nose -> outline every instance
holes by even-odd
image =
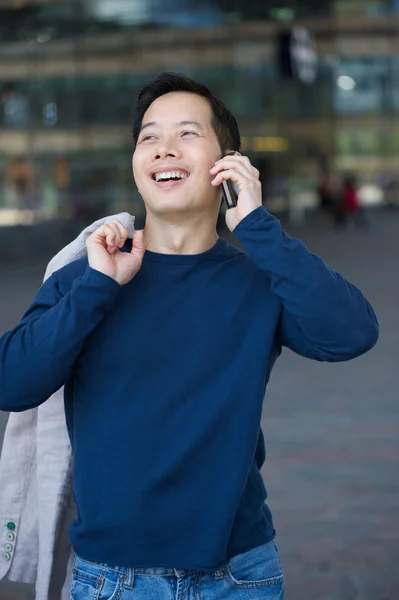
[[[173,138],[169,138],[161,140],[155,149],[154,156],[154,160],[164,159],[171,158],[181,158],[181,152],[178,147],[177,141]]]

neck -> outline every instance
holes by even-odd
[[[192,215],[188,217],[176,216],[155,215],[147,213],[144,231],[145,238],[148,250],[163,254],[199,254],[205,252],[214,246],[218,240],[218,235],[216,229],[216,220],[209,219],[209,215],[204,216],[198,215]]]

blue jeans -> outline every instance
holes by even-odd
[[[205,573],[200,571],[164,568],[120,568],[89,562],[79,557],[75,558],[71,591],[71,600],[284,600],[284,577],[276,546],[272,541],[233,558],[223,567],[211,573]]]

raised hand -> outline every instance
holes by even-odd
[[[145,251],[146,247],[143,231],[136,231],[133,238],[133,244],[131,252],[121,252],[120,249],[125,243],[128,236],[128,230],[118,221],[116,220],[111,223],[102,225],[87,239],[86,244],[89,265],[94,269],[104,274],[113,279],[122,286],[130,282],[140,269]]]
[[[262,205],[262,191],[261,184],[259,180],[259,172],[251,163],[247,157],[239,155],[227,155],[216,162],[214,167],[209,171],[214,178],[211,182],[213,186],[217,186],[221,185],[222,181],[230,179],[238,185],[239,191],[237,206],[226,210],[226,223],[231,232],[234,230],[238,223],[254,210]]]

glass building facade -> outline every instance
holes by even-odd
[[[374,190],[370,201],[381,199],[383,188],[396,177],[399,146],[399,0],[274,1],[266,4],[255,0],[134,0],[4,1],[0,2],[0,224],[30,223],[45,219],[80,217],[85,220],[122,209],[141,215],[143,209],[131,176],[131,127],[133,107],[139,88],[163,71],[182,72],[208,85],[229,107],[239,120],[245,150],[261,173],[266,201],[275,211],[283,207],[288,194],[295,193],[308,205],[314,204],[314,192],[323,173],[331,169],[340,174],[352,171]]]

